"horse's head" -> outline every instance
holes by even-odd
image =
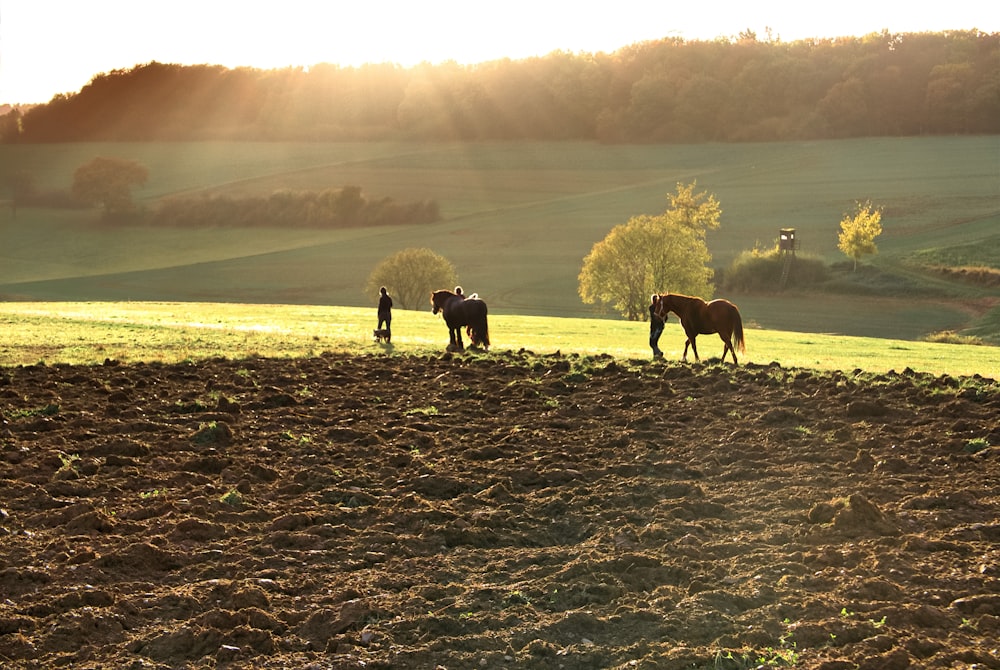
[[[653,312],[661,319],[665,322],[668,320],[668,315],[672,306],[669,299],[670,294],[657,294],[652,297],[651,303],[653,307]]]
[[[447,290],[440,290],[431,292],[430,300],[432,307],[432,312],[435,316],[439,311],[443,310],[448,299],[454,297],[453,293]]]

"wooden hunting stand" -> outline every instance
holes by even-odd
[[[783,265],[780,283],[780,289],[784,290],[795,256],[795,252],[798,247],[798,242],[796,238],[796,230],[793,228],[782,228],[779,233],[779,251],[783,259]]]

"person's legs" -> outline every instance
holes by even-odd
[[[654,357],[658,357],[662,356],[662,352],[658,346],[658,341],[664,329],[660,327],[651,329],[649,344],[653,351]]]

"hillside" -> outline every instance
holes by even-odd
[[[865,261],[898,280],[888,289],[858,300],[842,293],[821,298],[793,287],[784,292],[730,297],[742,302],[747,319],[762,327],[917,339],[929,332],[990,323],[989,311],[1000,295],[996,287],[977,286],[927,269],[931,265],[999,267],[1000,193],[1000,136],[713,145],[606,146],[589,143],[412,144],[408,143],[181,143],[0,146],[0,164],[33,170],[43,188],[68,188],[74,168],[98,154],[136,159],[150,168],[150,180],[136,196],[149,208],[162,198],[177,193],[267,194],[280,189],[319,189],[354,184],[371,193],[404,201],[432,199],[440,203],[443,221],[428,226],[328,232],[257,230],[251,235],[221,228],[187,232],[138,228],[109,230],[91,225],[92,213],[69,210],[26,209],[4,214],[0,294],[8,299],[232,301],[359,306],[374,304],[360,289],[377,261],[406,246],[427,246],[453,261],[466,288],[483,294],[494,312],[586,316],[593,313],[576,295],[576,280],[584,254],[614,226],[637,214],[661,212],[677,182],[694,182],[717,197],[723,208],[722,227],[708,238],[715,265],[722,268],[741,250],[773,243],[780,228],[796,227],[803,252],[837,262],[836,235],[841,216],[863,198],[885,207],[879,255]]]

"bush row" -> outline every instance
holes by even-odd
[[[162,202],[149,220],[154,225],[197,228],[208,227],[274,227],[339,228],[432,223],[441,219],[439,207],[435,200],[400,204],[391,198],[369,199],[362,195],[360,187],[349,186],[341,189],[331,189],[318,192],[306,191],[279,191],[265,197],[234,198],[226,196],[215,196],[195,198],[172,198]]]

